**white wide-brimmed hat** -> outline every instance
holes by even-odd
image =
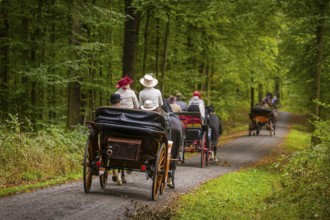
[[[158,80],[154,78],[151,74],[145,74],[145,76],[144,77],[140,79],[140,83],[145,87],[151,88],[152,87],[156,86],[158,84]]]
[[[146,110],[147,110],[151,111],[156,109],[156,106],[154,106],[152,101],[151,100],[147,100],[145,101],[143,106],[141,106],[141,109]]]

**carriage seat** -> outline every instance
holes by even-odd
[[[201,114],[198,112],[182,112],[178,113],[179,118],[181,121],[185,129],[188,128],[201,128],[202,126]]]
[[[96,126],[100,129],[104,128],[118,132],[122,132],[126,133],[130,132],[134,132],[134,134],[144,135],[162,133],[167,133],[166,124],[164,116],[156,112],[152,111],[148,111],[137,109],[132,109],[113,107],[100,107],[96,110],[95,115],[95,120]]]

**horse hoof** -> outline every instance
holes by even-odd
[[[120,177],[119,175],[117,178],[117,182],[116,180],[117,184],[118,185],[122,185],[123,182],[121,178]]]
[[[115,182],[117,181],[117,176],[112,176],[112,181]]]
[[[125,177],[122,178],[122,183],[127,183],[127,181]]]

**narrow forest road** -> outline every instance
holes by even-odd
[[[261,159],[270,153],[273,149],[279,145],[289,130],[289,114],[282,111],[279,115],[279,122],[277,123],[276,136],[269,136],[269,132],[262,129],[259,136],[250,136],[246,135],[236,138],[220,147],[217,152],[221,161],[217,164],[211,164],[209,168],[200,169],[200,157],[195,157],[187,160],[185,164],[179,164],[176,174],[176,189],[166,189],[163,195],[160,195],[156,202],[151,201],[151,192],[152,180],[146,180],[144,173],[134,172],[128,176],[128,183],[121,186],[116,186],[110,179],[104,191],[100,187],[99,180],[94,177],[90,194],[84,194],[82,181],[72,183],[35,191],[2,198],[0,198],[0,219],[6,220],[21,219],[95,219],[124,219],[124,213],[127,207],[132,207],[132,201],[137,201],[142,204],[150,206],[159,205],[166,202],[166,198],[179,193],[187,192],[202,183],[208,180],[248,165]]]

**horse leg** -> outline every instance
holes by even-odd
[[[173,162],[172,173],[172,187],[170,188],[175,189],[175,173],[177,164],[174,160]]]
[[[124,169],[121,170],[122,183],[127,183],[127,181],[125,175]]]
[[[112,179],[113,182],[116,182],[117,180],[118,175],[117,170],[113,169],[112,174],[113,174]]]
[[[217,156],[217,145],[214,145],[213,147],[214,161],[217,162],[218,161]]]
[[[118,172],[116,181],[117,185],[122,185],[123,182],[122,181],[121,175],[119,175],[120,171],[120,169],[118,169]]]
[[[175,188],[174,181],[174,174],[176,166],[176,165],[175,161],[171,161],[170,164],[170,169],[169,174],[167,180],[167,185],[168,187],[173,189]]]

